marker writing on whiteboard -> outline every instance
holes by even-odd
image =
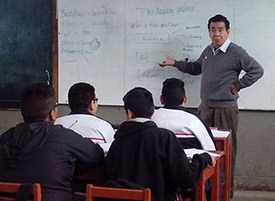
[[[50,85],[50,74],[48,70],[44,71],[46,72],[47,78],[47,84]]]

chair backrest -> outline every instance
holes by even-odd
[[[93,184],[88,184],[86,190],[86,201],[93,201],[93,198],[109,198],[114,199],[131,200],[150,201],[151,201],[151,190],[148,188],[142,190],[138,189],[139,190],[135,189],[117,188],[103,187],[95,186],[91,185]]]
[[[18,194],[17,194],[21,187],[22,190],[23,183],[14,183],[0,182],[0,201],[15,201],[16,199],[16,194],[18,199]],[[28,199],[26,200],[31,201],[41,201],[42,196],[41,193],[41,187],[39,183],[34,183],[36,184],[32,184],[29,195],[30,195]]]

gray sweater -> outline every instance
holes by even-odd
[[[238,91],[255,83],[263,74],[263,69],[261,65],[253,58],[247,54],[245,50],[239,46],[231,42],[227,49],[226,53],[221,51],[214,56],[210,45],[205,48],[198,60],[194,62],[176,61],[174,66],[183,72],[193,75],[197,75],[202,74],[200,95],[202,104],[208,107],[237,107],[238,94],[233,95],[230,91],[230,85],[233,84]],[[239,79],[239,75],[242,69],[247,73]]]

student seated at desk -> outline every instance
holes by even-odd
[[[96,165],[102,160],[104,155],[101,147],[95,144],[90,140],[84,138],[75,132],[60,125],[53,125],[57,115],[56,101],[53,88],[47,84],[41,83],[35,83],[27,86],[23,92],[21,98],[21,113],[24,119],[24,123],[21,123],[0,135],[0,182],[7,182],[30,183],[40,183],[42,190],[42,201],[68,201],[72,200],[71,185],[74,170],[76,165],[86,166],[92,166]]]
[[[155,111],[151,119],[156,123],[159,127],[168,129],[174,132],[177,137],[180,141],[184,149],[193,148],[208,150],[216,150],[215,145],[214,138],[209,127],[205,124],[195,115],[187,111],[184,106],[187,102],[187,95],[184,86],[184,82],[178,79],[174,78],[170,78],[163,82],[162,94],[160,98],[161,103],[165,106]]]
[[[83,136],[83,137],[91,139],[94,143],[98,143],[103,148],[105,152],[107,152],[111,143],[112,143],[114,134],[114,130],[110,124],[106,121],[95,116],[97,111],[98,105],[98,100],[95,95],[95,88],[91,85],[87,83],[75,83],[69,90],[68,97],[69,101],[69,105],[71,112],[69,115],[61,117],[56,120],[55,124],[60,124],[67,128],[71,129]]]
[[[184,189],[193,187],[199,179],[204,168],[208,165],[212,164],[214,160],[209,154],[205,153],[194,156],[191,163],[187,158],[178,140],[172,132],[163,128],[158,128],[156,124],[150,119],[154,111],[154,105],[152,95],[149,91],[141,87],[137,87],[129,91],[123,98],[126,115],[128,121],[123,122],[115,135],[115,139],[110,148],[106,158],[106,175],[109,180],[124,179],[142,186],[142,187],[151,189],[153,200],[158,201],[175,201],[175,189],[180,188]]]

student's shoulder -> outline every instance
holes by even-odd
[[[164,108],[160,108],[156,110],[155,109],[154,115],[153,113],[152,119],[157,117],[162,118],[162,117],[166,117],[166,118],[171,116],[172,117],[176,115],[176,116],[181,115],[179,116],[185,115],[189,115],[189,113],[184,110],[178,109],[172,109]]]
[[[51,136],[50,141],[56,143],[57,147],[58,145],[62,146],[62,149],[69,150],[69,151],[77,155],[80,153],[76,150],[82,150],[82,151],[87,153],[92,151],[92,153],[98,152],[99,153],[103,152],[102,148],[97,144],[93,143],[90,139],[82,137],[81,135],[74,131],[66,128],[61,125],[53,125],[50,131]]]
[[[104,125],[111,126],[111,124],[106,120],[102,118],[95,115],[89,114],[74,114],[72,115],[68,115],[72,117],[71,118],[75,120],[76,119],[77,119],[83,123],[91,124],[96,125]]]
[[[176,146],[181,147],[180,143],[178,139],[175,134],[171,131],[167,129],[163,128],[158,128],[159,132],[157,136],[155,134],[155,136],[157,140],[154,140],[159,143],[157,144],[161,144],[165,147],[170,146]]]
[[[172,134],[174,133],[170,130],[165,128],[157,127],[158,131],[161,133],[170,135],[172,132]]]
[[[58,124],[57,125],[53,125],[51,129],[51,135],[55,136],[56,138],[69,139],[78,139],[83,138],[82,136],[73,130],[71,129],[66,128],[62,125]]]
[[[191,110],[187,109],[185,111],[189,116],[191,118],[201,121],[201,119],[199,115],[195,112]]]
[[[93,117],[100,123],[104,125],[112,126],[111,125],[111,123],[104,119],[100,117],[96,116]]]
[[[174,138],[175,136],[175,135],[172,131],[165,128],[163,128],[157,127],[157,130],[156,135],[157,133],[160,137],[171,138],[171,137]]]
[[[65,124],[73,120],[73,117],[70,115],[67,115],[59,117],[55,120],[55,124]]]
[[[200,122],[200,119],[196,113],[185,108],[183,109],[176,109],[172,112],[174,113],[170,113],[171,118],[177,118],[177,121],[181,121],[185,123],[190,122]]]
[[[133,129],[135,126],[135,129],[140,130],[142,130],[143,133],[150,133],[152,135],[157,135],[157,136],[161,134],[165,135],[169,135],[171,132],[173,135],[173,132],[167,129],[158,127],[156,123],[152,120],[148,121],[143,123],[130,121],[122,123],[125,125],[130,125]],[[138,125],[135,125],[136,124]]]
[[[3,142],[4,142],[10,138],[11,138],[13,133],[14,133],[15,127],[11,127],[13,128],[10,128],[6,131],[4,133],[0,134],[0,143]]]

